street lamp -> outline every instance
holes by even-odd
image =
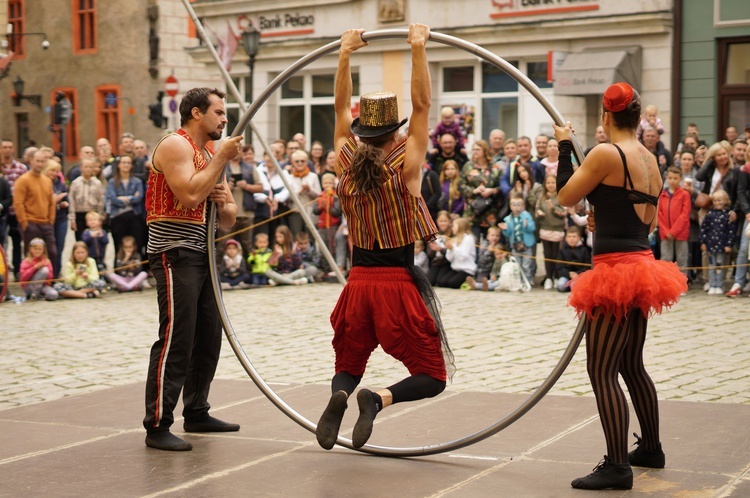
[[[41,108],[41,95],[24,95],[25,81],[20,78],[22,77],[18,76],[13,82],[13,86],[15,94],[15,105],[18,106],[22,100],[27,100],[31,103],[36,105]]]
[[[50,46],[46,32],[29,32],[13,33],[13,24],[8,22],[6,29],[6,39],[1,41],[0,42],[0,47],[4,48],[8,48],[10,39],[14,38],[20,41],[20,38],[24,36],[42,36],[43,40],[41,46],[44,50],[48,50]]]
[[[248,24],[242,34],[242,45],[249,57],[248,65],[250,70],[249,83],[247,90],[248,95],[246,97],[248,102],[252,104],[253,98],[253,86],[254,66],[255,58],[259,50],[261,32],[252,24]]]

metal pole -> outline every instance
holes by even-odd
[[[357,450],[383,456],[400,457],[430,455],[458,449],[481,441],[499,432],[516,421],[538,403],[560,377],[572,359],[582,339],[588,319],[584,316],[579,323],[559,361],[549,375],[535,391],[520,405],[506,417],[476,433],[451,441],[428,446],[403,448],[374,446],[368,444]],[[300,426],[312,432],[316,430],[316,425],[297,412],[275,393],[260,375],[250,361],[240,343],[229,320],[223,301],[217,292],[216,297],[221,319],[229,342],[241,363],[255,384],[274,405]],[[543,93],[522,73],[501,58],[474,44],[448,35],[432,32],[430,36],[430,40],[452,46],[476,55],[506,72],[528,90],[540,103],[558,125],[564,124],[563,118]],[[273,80],[272,82],[252,104],[241,120],[238,129],[251,124],[250,120],[271,94],[294,74],[319,58],[337,50],[341,44],[339,39],[314,51],[297,61]],[[406,29],[378,30],[362,35],[366,41],[389,38],[406,38],[409,33]],[[581,163],[583,156],[580,145],[573,136],[574,152]],[[337,443],[347,448],[354,449],[349,439],[339,437]],[[215,218],[215,213],[212,209],[212,223]],[[211,265],[211,271],[215,273],[215,265]]]
[[[231,135],[233,137],[243,134],[245,129],[249,126],[260,142],[263,148],[270,158],[274,167],[288,191],[293,202],[315,241],[318,248],[336,274],[340,283],[345,286],[346,280],[336,264],[335,259],[326,246],[315,225],[286,177],[286,172],[279,164],[268,145],[249,118],[236,126]],[[221,61],[215,48],[208,38],[204,28],[188,0],[182,0],[184,5],[196,27],[197,33],[204,42],[216,64],[229,90],[240,107],[246,117],[248,113],[247,107],[231,77]],[[214,255],[215,250],[214,246],[215,234],[209,229],[208,242],[208,251],[212,267],[216,265]],[[214,291],[218,301],[220,282],[215,277],[214,282]],[[210,213],[210,223],[215,223],[215,207],[212,203]]]

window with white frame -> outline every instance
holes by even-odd
[[[335,72],[313,73],[294,76],[288,80],[282,85],[278,102],[278,137],[289,141],[297,133],[303,133],[308,141],[308,145],[315,141],[320,141],[326,149],[333,147],[333,138],[335,122],[334,97]],[[352,101],[357,100],[359,95],[359,73],[352,69]]]
[[[468,142],[488,138],[491,130],[497,128],[504,130],[509,138],[518,136],[520,126],[519,97],[519,85],[514,78],[495,66],[486,62],[478,62],[464,63],[459,62],[451,64],[443,65],[440,72],[440,90],[439,103],[441,108],[447,106],[453,108]],[[547,81],[547,61],[524,61],[510,60],[510,64],[520,69],[540,88],[551,88],[553,84]]]

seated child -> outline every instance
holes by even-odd
[[[95,260],[89,257],[88,249],[86,243],[79,241],[74,244],[71,257],[64,265],[61,274],[63,282],[55,283],[54,288],[62,297],[71,298],[91,298],[98,297],[106,283],[100,278]]]
[[[20,281],[29,283],[22,283],[22,288],[25,290],[27,298],[32,301],[36,301],[42,297],[48,301],[53,301],[59,298],[58,293],[51,286],[51,278],[53,275],[53,269],[51,261],[48,257],[47,250],[45,243],[42,238],[34,238],[29,243],[27,250],[27,256],[22,262],[20,268]]]
[[[85,216],[87,229],[82,232],[81,239],[87,246],[89,255],[95,260],[99,271],[107,270],[104,262],[104,258],[108,242],[108,236],[106,231],[102,229],[102,216],[98,213],[94,211],[89,211]]]
[[[302,261],[300,255],[293,250],[292,236],[291,231],[286,225],[280,225],[275,232],[275,239],[276,243],[274,249],[273,254],[268,261],[270,268],[265,273],[269,280],[269,285],[300,285],[309,283],[309,281],[305,276],[305,270],[301,268]]]
[[[536,226],[533,218],[529,212],[525,210],[525,202],[522,194],[516,192],[511,193],[509,202],[511,213],[498,225],[502,231],[513,256],[518,260],[529,282],[533,285],[534,252],[536,245],[535,230]]]
[[[242,288],[246,288],[250,283],[252,278],[247,269],[246,263],[243,258],[239,242],[234,239],[230,239],[225,243],[224,254],[219,262],[218,267],[222,289],[227,290]]]
[[[446,106],[441,109],[440,114],[441,121],[436,126],[431,135],[433,147],[430,152],[434,154],[439,151],[439,139],[444,134],[451,134],[456,140],[456,146],[460,151],[461,153],[465,154],[465,149],[464,136],[459,124],[455,118],[455,112],[453,108]]]
[[[313,213],[319,217],[316,225],[319,234],[331,254],[335,254],[336,250],[336,234],[341,222],[342,211],[339,200],[335,194],[334,187],[336,176],[332,173],[326,173],[322,175],[321,181],[322,191],[313,208]],[[322,259],[320,263],[322,271],[329,271],[328,265],[326,260]]]
[[[147,272],[142,270],[141,259],[140,253],[137,247],[135,237],[129,235],[123,237],[118,251],[115,258],[115,270],[106,276],[119,292],[129,292],[135,290],[139,291],[143,289],[143,284],[146,280],[148,276]]]
[[[420,268],[427,274],[429,271],[429,260],[427,255],[425,251],[425,245],[423,240],[420,239],[415,241],[414,246],[414,265]]]
[[[591,264],[591,255],[589,247],[584,244],[578,227],[572,226],[567,228],[565,238],[557,257],[561,262],[557,263],[557,273],[559,276],[556,287],[559,292],[570,292],[571,286],[582,273],[591,267],[585,265]]]
[[[318,267],[320,263],[320,258],[318,253],[314,246],[311,245],[309,235],[305,232],[297,232],[294,248],[294,252],[301,258],[301,264],[300,268],[304,270],[304,274],[310,283],[314,282],[315,278],[318,274]]]
[[[492,249],[493,256],[492,259],[492,265],[488,277],[486,276],[478,280],[470,281],[467,279],[468,284],[475,290],[488,291],[494,291],[498,288],[500,283],[499,278],[502,266],[507,260],[508,254],[504,249],[502,245],[498,243]]]
[[[482,243],[477,258],[477,273],[476,278],[468,277],[467,280],[472,288],[476,288],[476,283],[481,281],[489,276],[494,263],[496,250],[500,247],[501,232],[498,226],[490,226],[487,231],[487,240]]]
[[[268,262],[274,252],[269,247],[269,239],[267,234],[263,233],[256,233],[254,240],[254,249],[248,256],[247,263],[251,265],[250,273],[251,277],[250,284],[256,286],[263,286],[268,285],[268,278],[264,273],[270,269]]]

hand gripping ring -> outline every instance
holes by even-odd
[[[542,399],[560,377],[570,362],[582,339],[586,322],[585,316],[580,321],[568,345],[556,366],[539,387],[521,404],[509,414],[497,422],[475,433],[455,440],[422,447],[386,447],[367,444],[356,450],[376,455],[392,457],[426,456],[455,450],[481,441],[503,430],[521,417]],[[208,231],[208,255],[211,262],[210,271],[215,299],[226,336],[236,356],[255,384],[270,401],[285,414],[302,427],[313,433],[317,426],[297,412],[276,394],[255,369],[239,341],[230,321],[221,295],[220,284],[215,255],[215,235],[213,230]],[[531,93],[558,125],[564,125],[563,118],[547,98],[531,80],[508,62],[479,46],[452,36],[431,32],[429,40],[460,49],[475,55],[504,71]],[[322,57],[339,49],[341,40],[336,40],[312,52],[298,60],[274,79],[252,104],[239,121],[232,135],[236,136],[243,132],[258,110],[279,87],[300,70]],[[407,39],[408,29],[389,29],[362,33],[363,41],[397,38]],[[580,164],[583,158],[582,149],[573,137],[574,152]],[[214,226],[216,219],[216,207],[212,203],[208,226]],[[339,436],[337,444],[354,450],[350,440]]]

